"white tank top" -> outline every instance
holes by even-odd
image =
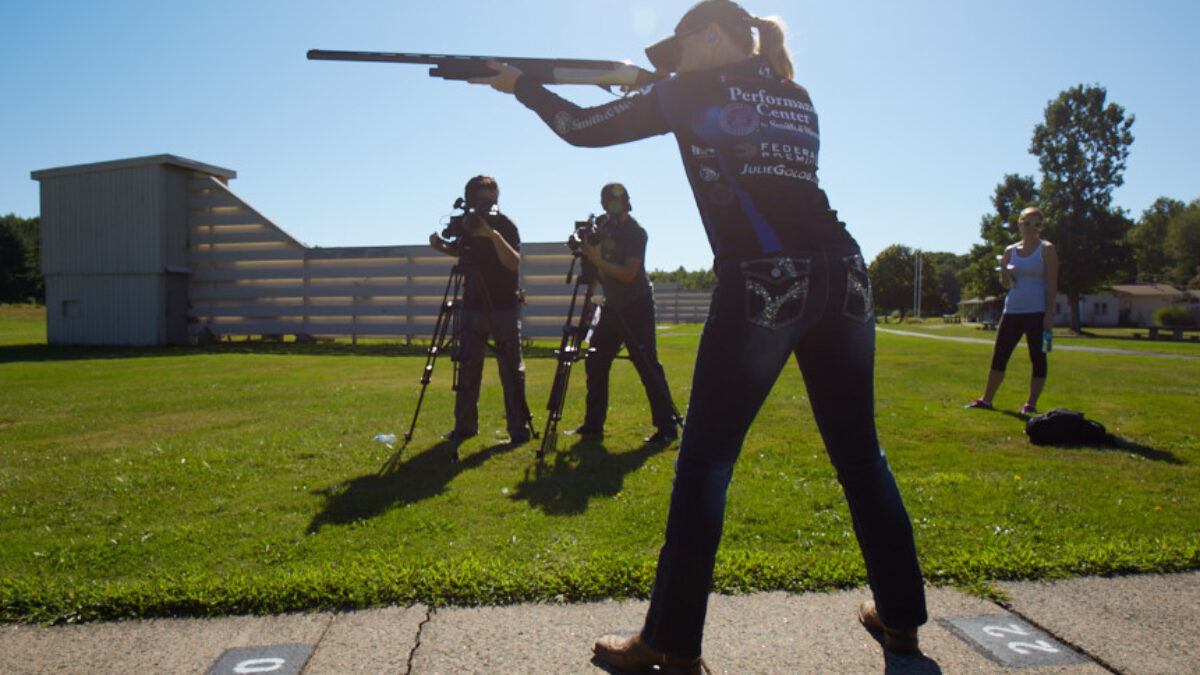
[[[1038,313],[1046,311],[1046,302],[1045,267],[1042,254],[1044,242],[1040,242],[1031,254],[1024,258],[1018,254],[1018,249],[1013,248],[1009,260],[1012,285],[1006,296],[1004,312],[1010,314]]]

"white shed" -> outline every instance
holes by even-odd
[[[40,182],[41,208],[41,257],[46,291],[47,339],[50,344],[117,345],[159,345],[188,343],[188,180],[204,175],[225,183],[237,172],[163,153],[142,157],[33,171],[31,177]]]

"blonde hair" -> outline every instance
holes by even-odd
[[[785,42],[786,36],[783,21],[777,17],[751,17],[751,21],[758,32],[759,43],[756,52],[767,57],[775,69],[785,78],[792,79],[794,75],[794,70],[791,58]]]
[[[681,35],[713,22],[720,26],[724,33],[747,54],[765,56],[776,71],[790,80],[794,74],[793,64],[785,43],[785,25],[779,17],[760,18],[751,14],[733,0],[701,0],[688,11],[676,26],[675,35]],[[757,29],[758,36],[757,41],[751,29]]]

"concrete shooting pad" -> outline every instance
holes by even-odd
[[[1059,640],[1071,643],[1098,661],[1121,673],[1200,673],[1200,639],[1196,625],[1200,619],[1200,570],[1171,575],[1135,575],[1115,577],[1088,577],[1048,582],[1006,582],[996,584],[1009,595],[1009,604],[1014,612],[1052,630]]]
[[[781,673],[878,673],[882,663],[891,674],[982,673],[1009,672],[934,620],[921,633],[922,649],[931,656],[902,656],[884,652],[878,642],[857,623],[857,606],[870,595],[864,588],[845,591],[796,595],[778,592],[739,596],[712,595],[705,630],[705,656],[714,673],[771,675]],[[648,603],[642,600],[564,605],[529,605],[506,607],[437,609],[422,633],[422,644],[414,659],[412,673],[522,672],[599,673],[606,671],[588,661],[593,640],[604,633],[632,634],[641,624]],[[928,588],[927,597],[931,616],[995,614],[997,620],[1007,620],[1012,616],[993,603],[949,589]],[[1038,673],[1099,674],[1109,672],[1094,663],[1087,662],[1037,669]]]
[[[428,616],[424,606],[406,608],[388,608],[366,612],[325,612],[262,616],[241,616],[204,619],[163,619],[109,622],[64,626],[0,625],[0,673],[175,673],[192,675],[210,672],[230,650],[254,648],[260,655],[265,647],[300,645],[313,647],[300,673],[404,672],[422,620]],[[252,666],[247,672],[284,672],[288,670],[256,670]]]
[[[745,674],[808,673],[876,673],[928,675],[951,673],[1155,674],[1200,672],[1200,643],[1195,638],[1195,622],[1200,613],[1200,571],[1177,574],[997,584],[1009,597],[1003,605],[949,588],[926,588],[931,621],[921,630],[922,655],[902,656],[889,653],[857,622],[857,606],[870,595],[866,588],[799,595],[775,592],[711,597],[705,636],[705,656],[714,673]],[[502,607],[400,607],[263,616],[104,622],[64,626],[0,624],[0,673],[287,673],[395,673],[436,675],[454,673],[605,673],[590,660],[592,642],[605,632],[630,634],[640,626],[647,607],[645,599],[580,603],[539,603]],[[1053,656],[1070,661],[1004,661],[971,635],[999,639],[1002,656]]]

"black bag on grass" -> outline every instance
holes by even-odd
[[[1025,430],[1031,442],[1038,445],[1079,444],[1108,444],[1110,440],[1105,428],[1101,423],[1087,419],[1083,413],[1063,408],[1056,408],[1045,413],[1037,415],[1027,420]]]

